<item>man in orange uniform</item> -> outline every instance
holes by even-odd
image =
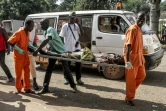
[[[33,30],[34,24],[33,20],[31,18],[27,18],[25,21],[25,26],[20,28],[20,29],[13,34],[9,39],[8,42],[10,44],[14,47],[14,54],[13,52],[14,58],[15,71],[16,81],[15,86],[17,90],[16,94],[20,93],[23,86],[22,87],[21,80],[22,73],[23,71],[24,83],[24,89],[25,93],[33,93],[35,92],[30,89],[30,71],[29,67],[30,63],[28,53],[27,54],[28,50],[28,47],[33,49],[34,51],[36,48],[32,46],[29,42],[29,32],[31,32]]]
[[[124,50],[123,52],[125,61],[126,73],[126,96],[125,100],[128,105],[133,106],[134,106],[133,100],[135,96],[136,90],[141,83],[142,83],[145,78],[146,74],[144,65],[145,61],[144,57],[143,56],[143,41],[141,28],[143,25],[145,21],[145,13],[142,12],[138,13],[138,14],[136,23],[129,28],[126,33],[126,37],[124,45]]]

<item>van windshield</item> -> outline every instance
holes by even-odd
[[[136,22],[136,15],[134,14],[125,14],[125,16],[129,21],[132,25]],[[144,35],[145,34],[153,33],[149,26],[145,23],[141,28],[141,29]]]
[[[135,14],[125,14],[125,16],[131,24],[134,24],[136,22],[136,18]]]
[[[145,23],[141,28],[143,34],[148,34],[152,33],[152,31],[149,26]]]

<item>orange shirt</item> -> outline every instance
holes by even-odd
[[[28,52],[28,48],[29,38],[29,34],[28,32],[28,37],[26,34],[23,27],[22,27],[12,35],[8,40],[9,43],[12,44],[17,44],[17,46],[23,50],[25,51],[23,52]],[[14,58],[16,59],[20,59],[26,55],[28,54],[19,54],[17,50],[14,49],[14,53],[12,54],[14,54]]]
[[[143,43],[142,32],[138,25],[136,24],[132,25],[126,32],[126,37],[124,45],[124,49],[123,51],[125,62],[126,60],[126,46],[129,44],[131,44],[130,53],[130,61],[132,65],[137,67],[138,66],[142,66],[145,62],[145,60],[143,56]]]

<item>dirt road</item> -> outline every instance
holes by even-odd
[[[14,83],[6,83],[5,80],[6,79],[3,71],[0,68],[0,111],[104,111],[108,110],[111,111],[115,110],[122,111],[166,111],[166,56],[165,54],[160,66],[154,70],[147,71],[147,76],[145,80],[142,85],[138,88],[136,96],[135,101],[136,106],[134,107],[127,106],[124,101],[125,93],[125,79],[115,81],[106,79],[102,75],[98,73],[97,69],[83,68],[82,74],[82,79],[86,84],[83,86],[78,86],[78,89],[82,92],[78,93],[73,93],[70,87],[63,84],[64,79],[63,78],[63,73],[61,67],[56,67],[52,75],[50,85],[50,89],[51,93],[43,95],[39,95],[23,94],[16,95],[13,93],[15,90]],[[42,84],[45,72],[37,66],[37,80],[39,85],[42,86]],[[13,61],[12,56],[10,55],[6,57],[6,62],[10,69],[14,76]],[[74,78],[75,80],[75,74],[73,74]]]

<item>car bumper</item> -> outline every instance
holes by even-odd
[[[146,61],[145,66],[146,70],[151,70],[159,66],[163,57],[164,53],[164,49],[162,47],[160,50],[153,54],[148,55],[144,55],[144,57]]]

